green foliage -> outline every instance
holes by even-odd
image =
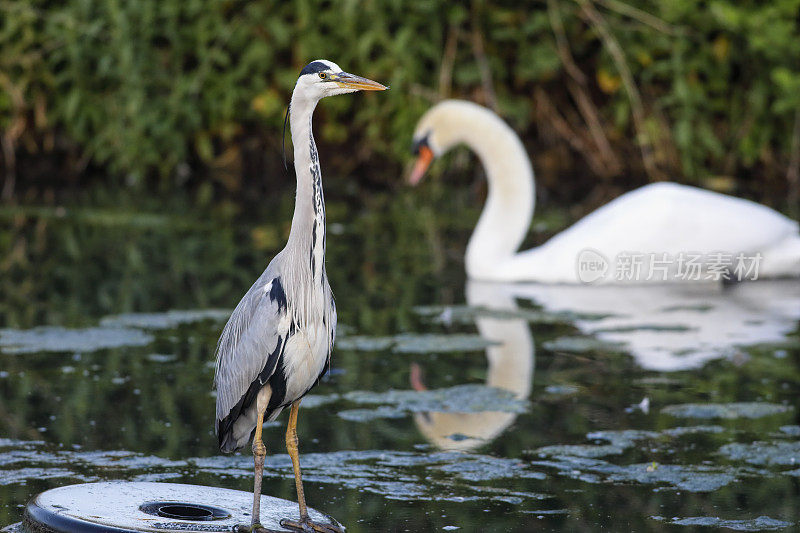
[[[632,0],[554,0],[531,3],[474,1],[469,5],[401,0],[391,2],[342,0],[326,2],[160,1],[119,2],[0,0],[0,127],[5,141],[22,154],[48,153],[64,145],[79,153],[78,163],[90,162],[131,184],[156,175],[168,189],[192,171],[229,175],[227,185],[239,183],[245,149],[253,138],[259,150],[279,146],[283,113],[299,68],[313,58],[328,57],[350,70],[389,84],[393,89],[380,97],[334,98],[322,108],[327,116],[317,134],[325,144],[348,147],[330,162],[341,173],[367,164],[385,171],[372,180],[397,181],[416,119],[439,97],[466,97],[497,108],[540,154],[552,149],[563,163],[561,172],[585,172],[586,162],[593,173],[609,177],[624,171],[697,182],[714,175],[781,179],[786,174],[800,101],[800,58],[799,0],[755,1],[716,0],[711,2]],[[564,149],[579,153],[580,158],[564,158]]]

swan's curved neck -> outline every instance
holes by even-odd
[[[534,212],[535,196],[534,176],[530,161],[518,136],[504,121],[492,113],[482,109],[473,113],[471,124],[463,130],[462,141],[476,153],[483,165],[488,179],[488,196],[483,210],[466,250],[466,270],[470,277],[481,279],[491,279],[502,263],[513,258],[525,237]]]

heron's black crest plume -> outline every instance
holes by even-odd
[[[285,170],[289,171],[288,170],[285,147],[285,139],[286,129],[288,122],[289,116],[290,114],[291,104],[289,104],[286,111],[283,129],[282,144],[282,157]]]
[[[321,61],[313,61],[302,69],[300,75],[311,74],[322,72],[330,69],[329,65]]]

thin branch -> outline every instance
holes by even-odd
[[[567,84],[569,90],[577,105],[578,109],[587,125],[592,138],[597,147],[602,164],[605,170],[601,175],[612,175],[618,173],[621,169],[621,164],[611,148],[597,111],[585,89],[587,77],[577,65],[571,52],[564,28],[557,0],[547,0],[549,19],[556,39],[557,51],[565,70],[571,78]]]
[[[600,175],[604,175],[606,170],[604,165],[595,157],[590,147],[583,137],[571,127],[567,120],[562,117],[555,106],[547,95],[542,89],[537,87],[535,91],[535,98],[537,110],[544,120],[537,121],[543,124],[549,124],[562,139],[566,140],[573,150],[583,155],[587,163],[594,173]]]
[[[449,29],[439,73],[439,98],[447,98],[451,95],[452,87],[452,75],[457,52],[458,43],[460,36],[460,28],[452,24]]]
[[[3,187],[0,193],[0,198],[5,201],[10,201],[14,194],[16,183],[16,146],[17,142],[24,132],[26,123],[23,113],[25,105],[23,90],[16,86],[6,74],[0,71],[0,86],[12,101],[13,118],[10,125],[0,135],[0,141],[3,157],[3,165],[5,172]]]
[[[494,90],[490,66],[485,51],[483,37],[478,22],[479,18],[475,9],[473,9],[472,26],[472,43],[473,53],[479,68],[483,90],[489,107],[495,112],[499,112],[496,94]]]
[[[629,17],[638,21],[660,32],[670,35],[676,35],[678,32],[670,25],[661,19],[644,11],[618,0],[598,0],[596,1],[610,10]]]
[[[655,163],[651,142],[645,127],[645,115],[641,97],[630,70],[621,47],[610,31],[604,18],[593,6],[589,0],[578,0],[584,15],[597,30],[601,39],[612,58],[622,79],[630,103],[639,146],[641,151],[645,169],[651,180],[657,180],[660,174]]]
[[[427,100],[432,104],[436,103],[442,100],[441,95],[436,91],[426,86],[424,86],[418,83],[410,83],[408,90],[409,95],[422,97]]]
[[[789,188],[788,195],[790,209],[794,211],[791,214],[797,217],[800,203],[800,109],[795,112],[794,124],[790,148],[790,159],[787,171],[787,180]]]
[[[577,66],[571,53],[558,6],[557,0],[548,0],[547,3],[550,22],[556,39],[557,51],[563,65],[567,73],[577,82],[581,85],[585,85],[587,80],[586,76],[583,73]]]
[[[606,168],[605,175],[612,175],[617,174],[622,170],[622,165],[614,152],[606,135],[605,130],[600,120],[598,111],[583,87],[573,82],[568,82],[567,86],[582,116],[588,127],[591,136],[598,150]]]
[[[0,138],[0,144],[2,144],[2,149],[5,171],[5,175],[3,187],[0,197],[5,201],[10,201],[14,194],[16,182],[16,168],[14,143],[8,134],[3,134]]]
[[[736,133],[730,143],[731,147],[725,160],[723,166],[723,172],[729,175],[733,173],[735,169],[737,161],[738,152],[737,148],[745,137],[749,135],[755,122],[755,116],[752,107],[746,109],[744,118],[741,122],[741,124],[737,129]]]

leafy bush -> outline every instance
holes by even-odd
[[[321,142],[338,147],[329,164],[341,174],[368,165],[382,172],[363,173],[374,182],[395,182],[406,158],[410,134],[419,115],[438,98],[454,96],[472,99],[497,109],[525,138],[546,187],[564,173],[609,179],[624,174],[634,181],[668,179],[716,184],[764,197],[758,187],[769,187],[772,197],[798,190],[800,110],[800,0],[744,1],[552,0],[531,3],[474,1],[469,6],[446,2],[333,0],[328,2],[158,1],[119,2],[0,0],[0,123],[7,183],[18,159],[62,156],[62,169],[78,175],[87,164],[104,169],[119,183],[139,183],[156,176],[167,190],[198,174],[236,188],[243,173],[259,174],[277,166],[283,113],[299,68],[316,57],[332,58],[346,69],[391,84],[392,90],[378,98],[334,98],[322,108],[327,116],[317,134]],[[269,150],[268,162],[248,163],[249,153]]]

